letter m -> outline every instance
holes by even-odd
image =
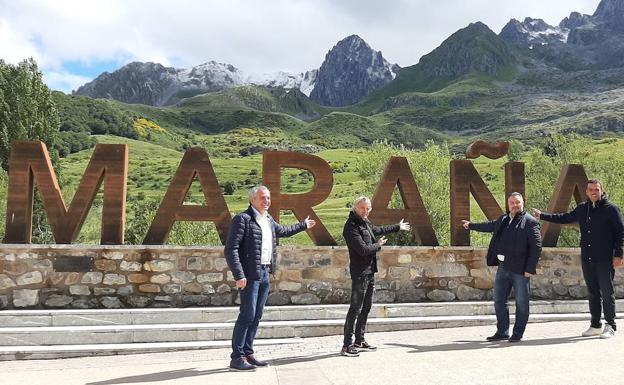
[[[30,243],[32,235],[33,191],[35,182],[56,243],[70,243],[76,239],[100,186],[104,180],[101,239],[101,244],[123,244],[124,234],[126,191],[128,156],[127,146],[122,144],[97,144],[68,210],[65,205],[45,143],[33,141],[14,141],[12,145],[9,167],[9,175],[5,243]]]

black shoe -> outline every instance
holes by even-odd
[[[233,359],[232,359],[229,366],[230,368],[235,370],[244,371],[254,370],[257,368],[253,365],[249,364],[245,358],[241,357]]]
[[[358,350],[362,350],[373,351],[377,350],[377,347],[369,344],[365,341],[361,341],[363,342],[356,342],[354,345],[354,347]]]
[[[510,342],[520,342],[522,340],[522,336],[517,335],[513,335],[507,340]]]
[[[256,359],[253,355],[247,355],[246,358],[247,362],[252,365],[258,367],[265,367],[269,365],[269,363],[265,361],[261,361]]]
[[[500,333],[495,333],[495,334],[486,338],[487,341],[496,341],[508,339],[511,338],[507,335],[499,334]]]
[[[349,345],[351,346],[343,346],[340,353],[341,355],[349,357],[358,357],[360,353],[357,350],[353,345]]]

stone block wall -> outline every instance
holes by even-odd
[[[101,308],[146,307],[223,306],[237,304],[237,292],[232,275],[227,266],[221,247],[120,246],[64,245],[0,245],[0,309],[27,308]],[[384,247],[380,256],[375,295],[375,302],[464,301],[491,299],[495,268],[485,266],[485,249],[469,247]],[[350,293],[347,247],[305,247],[283,246],[278,249],[278,271],[273,275],[268,303],[274,305],[336,303],[349,303]],[[531,279],[533,299],[572,299],[587,298],[580,266],[580,250],[573,248],[550,248],[543,251],[536,276]],[[615,274],[617,298],[624,298],[624,271],[620,268]]]

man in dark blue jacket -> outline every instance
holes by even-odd
[[[523,336],[529,316],[529,299],[530,277],[536,273],[536,268],[541,251],[542,242],[539,222],[524,210],[524,199],[520,193],[514,192],[508,198],[509,213],[501,216],[497,220],[480,223],[472,223],[466,220],[462,221],[464,228],[477,231],[494,233],[489,245],[486,260],[488,266],[498,266],[494,284],[494,293],[495,309],[497,320],[497,332],[486,340],[491,341],[506,339],[510,342],[520,342]],[[516,305],[516,317],[512,335],[509,337],[509,313],[507,301],[513,287]]]
[[[264,185],[252,189],[249,194],[250,205],[248,209],[234,217],[231,224],[224,252],[228,265],[236,281],[236,287],[241,290],[240,297],[241,301],[239,315],[234,327],[232,339],[232,350],[230,368],[238,370],[252,370],[258,367],[268,366],[268,362],[257,360],[254,355],[253,343],[268,295],[270,286],[269,273],[275,271],[277,238],[291,236],[315,225],[315,221],[307,217],[304,221],[284,228],[267,213],[271,203],[269,190]]]
[[[623,253],[624,227],[620,210],[617,206],[609,202],[603,191],[601,182],[595,179],[587,181],[586,189],[587,201],[580,204],[569,213],[557,214],[545,213],[533,208],[534,215],[541,220],[563,224],[577,222],[580,227],[581,264],[584,278],[588,291],[589,306],[591,315],[591,323],[589,328],[581,334],[585,336],[593,336],[598,335],[602,338],[610,338],[615,335],[616,325],[615,294],[613,280],[616,268],[621,266]],[[601,330],[601,306],[604,310],[605,328]]]

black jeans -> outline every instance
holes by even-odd
[[[615,319],[616,314],[615,307],[615,296],[613,280],[615,272],[612,260],[600,261],[582,259],[582,268],[584,277],[588,291],[589,307],[591,315],[591,327],[598,328],[602,327],[601,320],[601,311],[604,310],[604,316],[605,322],[616,328]]]
[[[352,277],[352,289],[349,309],[347,315],[344,328],[344,341],[343,346],[348,346],[352,344],[352,337],[354,333],[354,323],[355,325],[355,342],[358,343],[364,341],[364,336],[368,315],[371,309],[374,290],[374,273]]]

